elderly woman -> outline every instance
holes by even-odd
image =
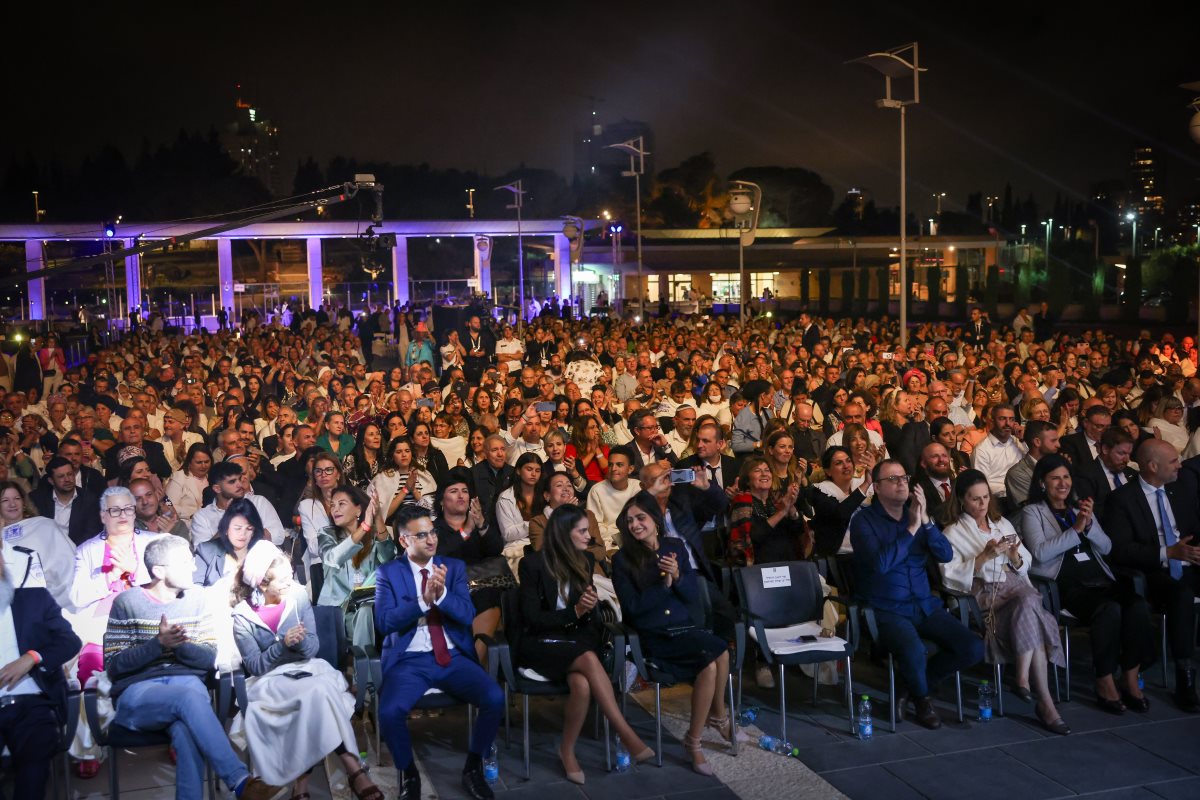
[[[1190,435],[1186,425],[1186,411],[1181,401],[1174,394],[1166,396],[1159,400],[1154,410],[1152,417],[1145,426],[1146,431],[1159,437],[1173,446],[1177,453],[1182,453],[1189,445]]]
[[[377,567],[397,557],[396,545],[386,529],[378,530],[373,524],[374,509],[366,494],[353,485],[345,484],[335,488],[332,493],[330,507],[332,525],[326,527],[318,537],[324,573],[323,585],[318,600],[318,605],[341,606],[347,609],[346,630],[353,645],[374,645],[373,605],[364,604],[352,609],[347,606],[353,593],[361,589],[373,589]]]
[[[626,623],[639,633],[644,654],[679,681],[692,683],[691,718],[682,743],[696,773],[713,776],[713,769],[706,761],[700,739],[706,725],[718,731],[729,742],[736,733],[728,721],[723,689],[730,673],[727,642],[703,627],[705,621],[691,617],[702,589],[682,541],[666,536],[666,525],[657,499],[643,490],[628,501],[617,518],[623,546],[613,560],[613,580]]]
[[[1150,708],[1137,682],[1141,665],[1152,662],[1154,654],[1148,606],[1127,581],[1118,581],[1104,558],[1111,552],[1112,543],[1093,516],[1091,498],[1076,501],[1070,465],[1060,454],[1044,456],[1034,468],[1029,496],[1020,516],[1020,535],[1033,560],[1029,574],[1056,581],[1063,608],[1089,627],[1098,706],[1109,713],[1121,714],[1129,707],[1142,712]],[[1120,690],[1112,679],[1119,666],[1122,674]]]
[[[1040,592],[1032,586],[1027,576],[1033,559],[1009,521],[1000,515],[993,502],[986,475],[970,468],[958,476],[951,499],[943,508],[940,524],[954,551],[952,561],[939,565],[944,585],[952,591],[973,594],[985,615],[986,626],[985,639],[991,661],[1016,664],[1016,694],[1028,703],[1036,696],[1035,714],[1046,729],[1060,735],[1068,735],[1070,730],[1057,711],[1050,693],[1047,677],[1047,659],[1059,667],[1065,665],[1056,619],[1043,607]]]
[[[383,796],[360,765],[355,735],[351,723],[354,701],[342,676],[318,656],[319,645],[313,611],[304,589],[294,585],[290,560],[270,541],[260,541],[253,547],[236,574],[232,592],[234,637],[245,670],[250,674],[243,718],[250,759],[256,775],[268,776],[272,785],[281,786],[294,782],[292,798],[308,798],[308,774],[330,751],[340,756],[352,790],[359,800],[383,800]]]

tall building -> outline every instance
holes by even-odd
[[[1164,208],[1164,200],[1160,192],[1156,165],[1153,148],[1149,146],[1139,146],[1134,148],[1131,166],[1134,192],[1131,205],[1142,215],[1160,215]]]
[[[618,122],[607,124],[601,123],[593,110],[591,127],[576,129],[574,136],[573,174],[576,180],[585,181],[593,180],[600,181],[610,178],[629,168],[629,155],[618,150],[606,149],[607,145],[618,144],[642,136],[644,150],[651,154],[645,158],[645,177],[649,178],[655,174],[653,163],[655,148],[653,131],[647,123],[623,119]]]
[[[283,180],[280,162],[279,141],[279,129],[265,115],[261,110],[242,97],[240,84],[235,104],[235,119],[224,126],[221,139],[226,152],[238,163],[243,174],[255,177],[265,186],[273,197],[281,197],[289,194]]]

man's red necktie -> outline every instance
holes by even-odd
[[[941,482],[941,487],[943,496],[943,500],[948,500],[950,496],[950,490],[948,482]]]
[[[441,610],[432,606],[426,616],[433,651],[436,663],[444,668],[450,664],[451,658],[445,637],[442,622]],[[424,568],[420,570],[422,581],[420,592],[424,596],[428,581],[429,570]]]

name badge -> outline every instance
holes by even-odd
[[[1085,552],[1078,552],[1074,554],[1075,559],[1079,562],[1085,562],[1090,561],[1090,556]]]

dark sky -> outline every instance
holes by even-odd
[[[660,169],[702,150],[713,151],[722,174],[743,166],[771,164],[807,167],[821,174],[839,196],[850,185],[865,187],[884,204],[898,199],[898,114],[873,107],[884,80],[864,67],[843,65],[848,59],[915,40],[921,44],[922,103],[908,112],[910,207],[921,218],[932,212],[932,191],[947,192],[946,208],[960,207],[971,190],[1000,195],[1006,182],[1047,202],[1055,191],[1082,198],[1092,180],[1127,177],[1132,143],[1147,140],[1160,148],[1169,200],[1200,194],[1200,147],[1187,137],[1189,95],[1177,84],[1200,79],[1193,15],[1156,10],[1156,3],[1128,4],[1118,15],[1094,4],[991,4],[987,12],[961,10],[966,4],[760,2],[643,3],[389,3],[385,10],[367,12],[365,3],[286,4],[262,3],[156,4],[139,13],[109,3],[67,12],[52,4],[23,31],[10,26],[2,55],[8,121],[0,134],[0,155],[33,153],[73,160],[104,142],[116,143],[132,158],[144,136],[156,143],[171,139],[180,127],[203,130],[228,119],[238,81],[281,129],[289,184],[296,158],[311,154],[322,162],[335,155],[501,172],[522,163],[570,172],[572,129],[588,121],[591,95],[602,97],[600,119],[644,119],[655,131]]]

